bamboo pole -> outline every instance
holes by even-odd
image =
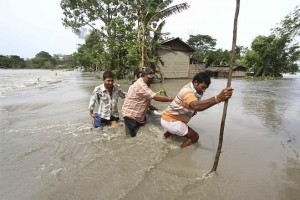
[[[232,50],[231,54],[229,71],[227,83],[227,87],[231,87],[232,71],[234,63],[235,53],[236,44],[237,32],[237,25],[239,12],[240,4],[240,0],[236,0],[236,7],[234,20],[233,37],[232,46]],[[219,141],[217,151],[215,157],[214,163],[210,173],[215,172],[217,169],[218,164],[222,148],[224,132],[225,124],[226,117],[228,104],[228,100],[226,100],[224,104],[223,112],[220,129]]]

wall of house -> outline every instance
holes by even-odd
[[[224,72],[220,71],[218,73],[218,77],[223,78],[227,78],[228,76],[228,72]]]
[[[205,64],[199,63],[201,64],[190,64],[189,75],[188,77],[191,78],[193,78],[196,74],[200,72],[204,72],[205,70]]]
[[[187,78],[189,75],[189,64],[190,60],[189,56],[189,52],[177,51],[160,51],[159,54],[164,63],[164,67],[160,65],[161,72],[163,73],[164,78]]]
[[[233,71],[232,73],[232,77],[244,77],[246,73],[245,71]]]

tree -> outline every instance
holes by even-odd
[[[271,35],[267,36],[257,36],[253,41],[251,45],[251,49],[247,52],[245,56],[242,60],[243,64],[248,67],[250,71],[254,72],[255,76],[274,76],[276,77],[281,76],[282,73],[295,73],[299,67],[297,63],[300,59],[300,48],[298,39],[300,35],[300,11],[299,7],[296,7],[293,13],[291,13],[284,18],[278,26],[273,29]]]
[[[190,38],[186,42],[194,48],[197,51],[193,52],[192,57],[193,59],[202,62],[207,62],[208,58],[209,59],[211,64],[214,61],[210,61],[213,59],[209,58],[208,57],[209,52],[211,55],[214,50],[217,42],[216,42],[217,40],[208,35],[203,35],[197,34],[199,35],[190,35]]]
[[[248,48],[243,46],[239,46],[237,45],[235,49],[235,64],[240,65],[242,65],[242,60],[244,56],[248,50]]]
[[[111,41],[109,45],[115,46],[112,53],[114,58],[115,65],[114,72],[117,78],[121,78],[129,71],[136,71],[134,70],[138,68],[139,59],[138,52],[137,31],[135,29],[135,22],[129,22],[125,23],[123,18],[119,17],[117,17],[112,21],[111,26],[113,26],[115,31],[114,30],[113,37],[116,39]],[[134,56],[136,57],[131,57]]]
[[[0,67],[3,68],[11,68],[11,64],[10,60],[8,56],[0,55]]]
[[[281,76],[282,73],[294,73],[298,70],[298,66],[296,62],[299,60],[300,53],[299,46],[288,47],[289,41],[289,37],[285,36],[278,38],[274,35],[268,36],[257,36],[254,40],[251,45],[251,49],[246,54],[244,58],[244,64],[248,67],[250,71],[254,72],[255,76],[272,76],[276,77]]]
[[[204,63],[205,61],[205,65],[208,66],[226,65],[230,64],[229,63],[230,55],[230,51],[226,50],[218,49],[217,50],[209,51],[206,54],[202,55],[205,56],[203,60]]]
[[[60,54],[55,54],[52,56],[52,60],[53,59],[55,64],[59,66],[61,66],[65,64],[63,58],[64,60],[64,55]]]
[[[48,60],[52,59],[52,57],[48,52],[42,51],[38,53],[34,56],[40,58],[47,60]]]
[[[189,8],[189,6],[187,3],[183,3],[169,7],[168,7],[174,0],[148,0],[143,0],[139,2],[141,3],[138,21],[139,35],[139,42],[141,49],[141,68],[145,67],[145,63],[150,63],[150,59],[151,60],[155,59],[148,56],[155,55],[151,52],[151,48],[156,50],[156,47],[151,47],[151,41],[153,37],[154,33],[157,34],[162,35],[161,30],[165,23],[164,19],[169,16],[174,14],[179,13]],[[157,44],[152,41],[152,44],[158,45]]]
[[[7,56],[1,55],[0,56],[0,67],[7,68],[24,68],[26,67],[26,63],[24,59],[19,57],[20,56],[14,55]]]
[[[107,65],[103,67],[113,69],[119,64],[116,62],[117,56],[115,52],[118,47],[115,45],[116,39],[116,33],[119,26],[116,26],[116,18],[123,19],[121,23],[125,26],[129,23],[131,23],[130,20],[126,20],[129,16],[133,16],[126,13],[130,13],[130,7],[127,0],[115,0],[111,1],[105,0],[100,1],[72,0],[61,0],[61,7],[65,16],[63,23],[66,27],[70,27],[76,33],[80,33],[82,29],[89,27],[94,31],[98,31],[101,39],[98,43],[103,43],[106,55]],[[126,35],[123,35],[119,37],[126,37]]]
[[[207,52],[215,49],[216,43],[216,39],[215,39],[208,35],[203,35],[199,34],[197,35],[190,35],[188,40],[187,43],[200,52],[204,54],[204,53],[208,53]]]
[[[288,14],[278,25],[278,26],[271,30],[273,31],[272,33],[276,35],[278,37],[286,36],[289,37],[290,41],[292,41],[299,37],[300,35],[300,7],[298,6],[296,6],[295,11],[294,9],[293,13]]]
[[[100,35],[99,42],[104,47],[102,53],[98,55],[98,60],[103,59],[108,60],[103,67],[123,73],[129,70],[135,70],[137,64],[142,60],[143,66],[145,62],[149,63],[158,62],[157,51],[162,34],[161,29],[165,23],[163,19],[168,16],[182,11],[188,8],[188,4],[186,3],[168,7],[174,0],[136,0],[132,1],[124,0],[116,0],[110,1],[104,0],[100,1],[70,0],[62,0],[61,4],[64,14],[63,24],[67,27],[70,27],[76,33],[80,33],[82,29],[90,28],[95,31],[98,31]],[[90,49],[85,48],[85,56]],[[74,57],[78,58],[78,54]]]
[[[101,38],[101,33],[97,30],[93,30],[90,35],[86,38],[85,43],[79,46],[76,53],[73,54],[74,58],[78,63],[86,68],[88,68],[91,70],[95,70],[99,68],[103,69],[100,67],[102,66],[106,66],[109,64],[104,62],[108,60],[109,59],[104,59],[106,55],[105,51],[105,47]]]
[[[26,67],[26,63],[25,63],[24,59],[19,56],[15,55],[11,55],[10,57],[12,68],[24,68]]]
[[[215,49],[216,43],[217,45],[217,40],[208,35],[204,35],[199,34],[195,35],[191,35],[188,37],[190,37],[187,41],[188,44],[193,47],[196,51],[192,53],[192,58],[197,61],[203,62],[208,66],[225,65],[229,65],[229,63],[231,51],[219,49]],[[235,60],[240,59],[245,53],[246,49],[242,46],[236,46],[235,51]]]
[[[37,53],[34,58],[30,59],[26,61],[28,67],[33,68],[52,68],[56,65],[56,61],[49,53],[45,51],[40,51],[42,52]]]

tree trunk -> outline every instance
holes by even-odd
[[[236,0],[236,8],[234,20],[233,38],[232,45],[232,49],[230,61],[229,73],[228,76],[227,87],[230,87],[231,85],[232,71],[234,63],[235,51],[236,46],[237,30],[237,26],[239,11],[240,4],[240,0]],[[224,104],[222,119],[221,123],[220,130],[219,140],[218,147],[215,157],[214,163],[210,173],[215,172],[217,169],[218,164],[220,155],[221,154],[223,139],[225,123],[227,111],[228,104],[228,100],[226,100]]]

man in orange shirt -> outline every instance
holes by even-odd
[[[161,124],[166,131],[164,134],[165,138],[167,138],[172,134],[188,138],[181,144],[182,148],[190,145],[197,142],[199,138],[199,134],[186,124],[190,121],[190,120],[198,111],[202,111],[214,105],[224,101],[232,97],[233,89],[229,87],[224,89],[217,95],[205,100],[201,100],[201,98],[206,89],[208,88],[211,82],[210,77],[205,72],[200,72],[194,76],[193,80],[182,88],[179,92],[175,98],[171,103],[163,112],[161,120]]]

